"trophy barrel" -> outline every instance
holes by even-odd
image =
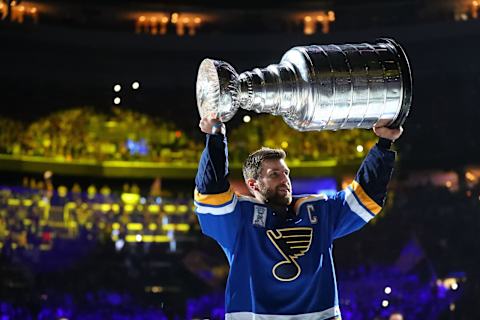
[[[397,127],[403,124],[408,114],[412,98],[412,88],[411,73],[407,58],[401,47],[394,41],[390,39],[380,39],[373,43],[369,43],[334,45],[316,45],[292,48],[283,57],[280,65],[291,65],[299,80],[304,83],[298,94],[297,103],[283,115],[285,120],[291,127],[301,131],[350,129],[357,128],[371,128],[375,126]]]

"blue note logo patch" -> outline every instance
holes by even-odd
[[[300,227],[296,228],[288,228],[272,230],[267,230],[267,236],[280,253],[284,259],[273,266],[272,273],[275,278],[280,281],[294,281],[301,273],[301,268],[297,261],[298,258],[304,255],[310,248],[312,241],[312,234],[313,232],[311,227]]]

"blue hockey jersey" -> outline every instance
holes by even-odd
[[[390,180],[396,153],[378,145],[372,148],[362,164],[352,184],[334,196],[317,195],[294,197],[290,208],[297,214],[291,219],[281,218],[267,205],[251,197],[235,195],[228,182],[228,157],[226,136],[221,135],[207,135],[206,147],[201,158],[196,179],[195,201],[196,211],[203,233],[216,240],[226,254],[230,267],[225,296],[226,308],[225,319],[296,319],[341,319],[332,252],[334,240],[360,228],[380,212],[385,199],[387,185]]]

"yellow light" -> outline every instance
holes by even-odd
[[[120,211],[120,205],[118,204],[113,204],[112,207],[112,211],[113,211],[117,213]]]
[[[149,205],[148,208],[147,208],[150,213],[159,213],[160,211],[160,206],[158,205]]]
[[[328,11],[328,17],[329,21],[333,22],[334,20],[335,22],[335,13],[332,11]]]
[[[37,12],[37,8],[35,7],[33,7],[30,12],[33,14],[35,14]]]
[[[474,175],[469,171],[467,171],[465,175],[465,176],[468,180],[473,181],[476,179],[475,175]]]
[[[195,25],[196,24],[200,24],[201,22],[201,18],[199,17],[195,17],[194,20]]]
[[[162,224],[162,229],[165,231],[171,231],[175,230],[175,225],[173,224],[164,224],[163,226]]]
[[[177,23],[179,15],[177,14],[179,13],[174,12],[176,13],[172,13],[171,17],[171,21],[173,24]]]
[[[445,185],[447,188],[451,188],[452,186],[452,182],[451,181],[447,181],[445,184]]]
[[[11,6],[13,7],[17,5],[17,2],[14,0],[11,2]]]
[[[364,150],[363,146],[361,145],[357,145],[356,149],[358,153],[362,153]]]
[[[140,223],[128,223],[127,225],[127,229],[130,231],[139,231],[143,229],[143,225]]]
[[[188,211],[188,206],[186,205],[179,205],[177,208],[177,212],[180,213],[187,213]]]
[[[12,199],[8,199],[7,204],[10,206],[16,206],[20,205],[20,200],[18,199],[10,198]]]
[[[165,204],[163,208],[166,213],[172,213],[176,212],[176,206],[173,204]]]
[[[158,227],[156,223],[151,223],[148,225],[148,229],[151,231],[153,231],[157,230]]]
[[[161,18],[161,22],[164,24],[168,23],[169,19],[169,18],[164,16]]]
[[[33,203],[34,202],[30,199],[23,199],[23,205],[26,206],[31,206]]]
[[[112,224],[112,229],[115,230],[119,230],[120,228],[120,224],[117,222],[116,222]]]
[[[190,225],[183,223],[179,224],[176,225],[176,230],[179,231],[184,232],[188,232],[190,229]]]
[[[75,209],[76,207],[76,203],[74,202],[69,202],[65,205],[66,209]]]
[[[306,21],[304,22],[309,22],[313,19],[309,16],[305,16],[304,20]]]
[[[64,186],[59,186],[57,190],[58,196],[62,198],[66,197],[68,193],[68,189]]]
[[[109,204],[101,204],[101,210],[102,212],[106,212],[110,211],[111,207],[111,205]]]
[[[23,222],[24,225],[27,226],[31,225],[32,223],[33,222],[29,219],[24,219]]]
[[[155,236],[154,237],[154,242],[170,242],[170,238],[168,236],[164,235],[157,235]]]
[[[155,23],[157,20],[157,18],[155,17],[151,17],[150,20],[151,22]]]
[[[122,201],[126,204],[129,204],[134,205],[138,203],[140,199],[140,195],[139,194],[131,193],[122,193],[121,196]]]
[[[164,224],[161,228],[165,231],[177,231],[186,232],[190,230],[190,226],[189,225],[184,223],[176,224],[170,223],[172,224]]]
[[[289,148],[288,147],[288,142],[286,141],[282,141],[281,146],[283,149]]]
[[[190,20],[188,17],[184,17],[186,18],[183,18],[183,22],[187,24],[191,21]]]
[[[126,235],[125,240],[127,242],[137,242],[137,238],[136,235]]]
[[[323,15],[319,15],[318,17],[317,15],[317,21],[319,22],[323,22],[324,20],[324,16]]]
[[[143,235],[142,237],[142,241],[145,242],[149,242],[149,243],[154,241],[154,236],[150,235]]]
[[[51,249],[51,245],[49,244],[40,244],[40,250],[43,251],[47,251]]]
[[[163,287],[159,286],[152,286],[151,288],[151,292],[155,293],[159,293],[163,292]]]
[[[126,204],[124,207],[124,211],[128,213],[133,211],[134,210],[134,206],[130,204]]]
[[[249,123],[251,121],[251,117],[249,115],[245,115],[243,118],[243,120],[245,123]]]
[[[146,19],[146,17],[144,16],[140,16],[138,20],[141,22],[144,22]]]
[[[24,6],[20,6],[19,9],[21,12],[25,11],[25,7]]]
[[[479,5],[478,1],[474,1],[472,2],[473,6],[478,7]]]

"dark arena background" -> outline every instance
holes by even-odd
[[[413,76],[413,105],[402,137],[395,143],[398,159],[385,210],[364,229],[336,241],[334,251],[343,319],[388,319],[391,312],[401,312],[405,319],[480,319],[480,134],[480,1],[462,0],[337,1],[333,0],[205,1],[52,0],[38,1],[0,0],[0,319],[222,319],[224,315],[224,289],[229,266],[218,244],[201,234],[193,209],[194,176],[205,138],[198,128],[199,117],[194,94],[198,66],[205,56],[229,61],[239,72],[278,63],[284,52],[296,45],[366,42],[389,36],[402,44],[410,60]],[[287,150],[295,193],[333,193],[350,183],[363,157],[377,139],[370,130],[347,130],[335,132],[300,132],[289,128],[281,118],[240,111],[227,123],[230,146],[231,181],[236,190],[244,190],[240,169],[245,155],[263,145]]]

